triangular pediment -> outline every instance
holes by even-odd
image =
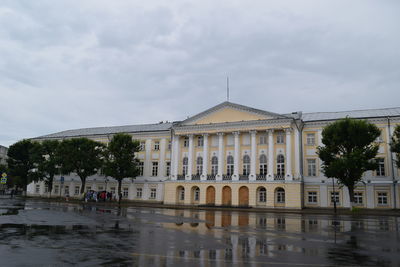
[[[224,102],[216,106],[198,114],[187,119],[180,124],[184,125],[205,124],[235,122],[242,121],[263,120],[281,118],[287,118],[282,115],[253,108],[229,102]]]

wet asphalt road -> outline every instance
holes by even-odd
[[[131,207],[121,209],[91,204],[48,203],[34,200],[10,199],[1,198],[0,203],[0,266],[202,266],[400,266],[400,250],[399,217],[373,216],[355,217],[349,216],[311,215],[217,211],[180,210]]]

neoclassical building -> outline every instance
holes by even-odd
[[[129,200],[162,202],[166,204],[191,205],[210,205],[241,206],[300,209],[304,207],[331,207],[334,199],[340,207],[349,207],[349,200],[346,188],[333,187],[333,180],[325,177],[321,171],[321,162],[316,153],[317,148],[321,144],[321,133],[324,127],[333,121],[347,116],[359,119],[365,119],[377,125],[383,133],[378,139],[380,164],[378,170],[365,173],[362,183],[358,184],[355,194],[357,206],[368,208],[398,208],[400,191],[397,182],[399,178],[399,171],[394,163],[394,155],[390,152],[389,141],[395,126],[400,123],[400,108],[338,112],[331,112],[278,114],[228,102],[224,102],[183,121],[143,125],[91,128],[65,131],[36,138],[32,140],[57,139],[84,137],[106,143],[111,139],[113,134],[122,132],[130,134],[141,143],[141,151],[136,154],[140,162],[141,175],[134,179],[125,179],[122,187],[124,197]],[[53,194],[79,196],[80,181],[78,177],[71,175],[62,184],[57,176]],[[96,175],[88,180],[86,189],[116,191],[116,181]],[[45,185],[41,183],[31,183],[28,190],[31,195],[40,195],[47,194]]]

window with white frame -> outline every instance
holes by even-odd
[[[182,161],[183,165],[182,163],[182,173],[183,175],[187,175],[188,171],[188,158],[186,157],[184,157]]]
[[[275,143],[280,144],[284,144],[284,133],[283,131],[280,131],[278,132],[277,133],[276,139],[277,138],[276,140],[278,141]]]
[[[203,147],[204,145],[204,140],[203,136],[198,136],[197,141],[197,146],[199,147]]]
[[[69,195],[69,186],[65,186],[64,189],[64,195]]]
[[[285,171],[285,163],[284,156],[280,154],[280,155],[277,156],[277,176],[280,177],[284,177]]]
[[[259,143],[260,145],[264,145],[267,144],[267,135],[260,135],[259,138]]]
[[[216,174],[217,176],[218,170],[218,158],[215,156],[213,156],[211,160],[211,175],[215,176]]]
[[[129,188],[124,187],[123,190],[123,198],[127,198],[128,197],[129,189]]]
[[[48,185],[45,185],[44,189],[44,193],[48,193],[49,189],[48,191]]]
[[[378,205],[387,205],[388,203],[388,196],[387,192],[378,192],[377,195]]]
[[[197,175],[201,175],[203,171],[203,159],[200,155],[198,158],[197,156],[196,163],[196,171]]]
[[[385,160],[384,158],[380,158],[377,160],[378,164],[378,168],[376,172],[377,176],[385,176]]]
[[[158,162],[152,162],[152,176],[157,176],[158,174]]]
[[[234,159],[232,155],[228,155],[227,160],[227,176],[232,176],[234,171]]]
[[[40,193],[40,184],[37,184],[35,187],[35,193],[38,194]]]
[[[354,203],[359,205],[362,204],[363,204],[363,193],[361,192],[354,192]]]
[[[189,145],[189,138],[188,137],[184,137],[183,147],[184,145],[184,147],[188,147]]]
[[[243,175],[249,175],[250,171],[250,157],[248,155],[244,155],[243,160]]]
[[[74,195],[79,195],[80,189],[80,187],[79,186],[75,186]]]
[[[317,192],[313,191],[309,191],[308,194],[308,203],[313,204],[317,204]]]
[[[330,201],[331,199],[331,205],[333,205],[335,201],[337,205],[341,203],[340,202],[339,192],[335,191],[336,192],[330,192],[331,197]]]
[[[54,193],[57,194],[59,193],[59,185],[55,185],[54,188]]]
[[[194,201],[199,201],[200,199],[200,190],[197,186],[194,191]]]
[[[139,162],[138,163],[139,176],[143,176],[144,172],[144,162],[141,161]]]
[[[169,176],[170,175],[171,163],[172,162],[166,162],[166,176]]]
[[[157,189],[155,188],[151,188],[150,191],[150,199],[156,199],[156,197]]]
[[[260,165],[260,169],[259,167],[260,173],[260,175],[267,175],[267,158],[265,154],[261,154],[263,155],[260,155],[260,160],[259,158]]]
[[[313,133],[307,133],[306,137],[306,141],[307,145],[315,145],[315,134]]]
[[[159,141],[155,141],[154,144],[154,150],[157,151],[160,149],[160,142]]]
[[[182,186],[179,190],[179,200],[182,201],[185,199],[185,190]]]
[[[136,191],[136,198],[142,198],[143,190],[142,188],[137,188]]]
[[[307,159],[308,172],[308,176],[316,176],[316,159]]]
[[[282,188],[278,188],[276,191],[276,202],[279,203],[285,203],[285,190]]]
[[[168,145],[167,149],[170,150],[171,150],[172,144],[171,140],[168,141]]]
[[[263,187],[259,189],[258,192],[258,201],[264,203],[266,202],[266,189]]]
[[[145,149],[145,141],[140,141],[139,150],[140,151],[144,151]]]

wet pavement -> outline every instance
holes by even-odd
[[[230,211],[210,211],[162,209],[142,207],[133,207],[121,208],[89,204],[79,204],[43,202],[35,200],[11,199],[2,198],[0,202],[0,266],[173,266],[373,266],[400,266],[400,249],[399,218],[387,216],[343,216],[279,213],[261,213]]]

